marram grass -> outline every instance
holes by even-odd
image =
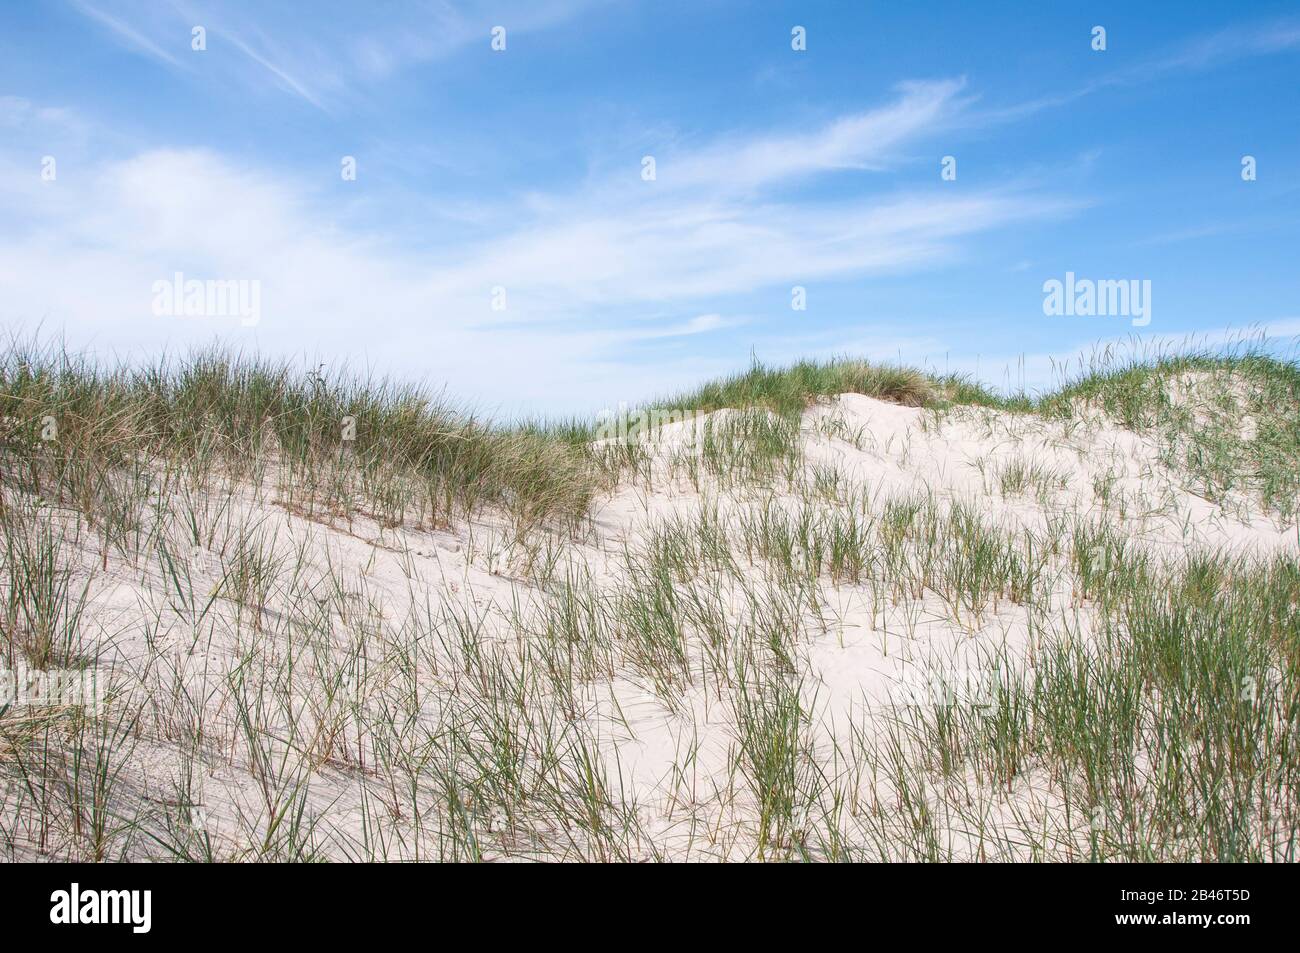
[[[903,456],[844,426],[805,427],[803,410],[845,392],[921,408],[927,421],[984,412],[1067,427],[1100,416],[1157,446],[1162,463],[1209,505],[1245,505],[1293,528],[1300,457],[1300,374],[1292,364],[1252,352],[1169,356],[1118,366],[1101,361],[1050,394],[1003,396],[970,381],[846,359],[749,370],[653,405],[712,413],[698,453],[673,456],[665,474],[645,448],[591,448],[592,422],[494,424],[418,388],[213,351],[145,366],[105,367],[52,347],[16,342],[0,358],[0,668],[104,673],[108,697],[100,706],[0,704],[0,858],[223,861],[580,859],[1295,861],[1300,833],[1300,569],[1291,546],[1267,554],[1150,548],[1115,519],[1123,490],[1103,479],[1086,489],[1098,506],[1010,528],[985,510],[1046,508],[1070,483],[1069,473],[1017,456],[985,469],[983,500],[954,498],[923,485],[885,492],[805,453],[813,441]],[[846,606],[887,659],[939,665],[942,635],[976,647],[982,693],[885,707],[864,697],[830,716],[817,656],[842,646]],[[600,504],[616,489],[624,495],[686,493],[690,504],[599,535]],[[677,727],[656,755],[653,798],[618,753],[666,719]],[[463,556],[464,575],[448,576],[430,552]],[[1025,630],[1024,655],[984,635]],[[337,554],[344,543],[365,557],[351,564]]]

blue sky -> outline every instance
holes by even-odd
[[[71,346],[131,358],[208,342],[427,381],[496,415],[585,412],[672,391],[748,364],[847,354],[976,373],[992,383],[1050,384],[1052,363],[1136,333],[1156,346],[1256,326],[1287,348],[1300,327],[1300,16],[1292,3],[733,2],[729,0],[303,3],[55,0],[0,7],[0,325],[63,336]],[[1043,283],[1069,271],[1086,278],[1151,281],[1151,324],[1135,329],[1125,316],[1045,316]],[[181,271],[188,278],[259,282],[259,321],[158,315],[152,308],[154,283]],[[1242,156],[1256,157],[1257,180],[1242,181]],[[807,50],[791,50],[792,27],[806,28]],[[940,178],[942,157],[956,157],[957,179]],[[492,27],[505,27],[506,50],[491,49]],[[206,50],[191,49],[193,26],[205,27]],[[343,156],[356,157],[356,180],[341,177]],[[791,309],[793,287],[806,288],[806,310]],[[1095,25],[1106,27],[1106,50],[1091,49]],[[655,157],[655,180],[642,178],[644,156]]]

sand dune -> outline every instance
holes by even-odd
[[[1018,859],[1216,855],[1221,817],[1167,771],[1174,756],[1190,778],[1224,753],[1198,734],[1168,738],[1167,685],[1135,666],[1154,651],[1167,615],[1190,646],[1205,635],[1184,615],[1189,605],[1219,626],[1241,599],[1294,607],[1297,538],[1294,516],[1264,503],[1247,481],[1207,498],[1194,476],[1174,465],[1169,434],[1126,427],[1100,407],[1067,417],[987,406],[912,406],[850,392],[816,399],[794,418],[759,410],[716,410],[640,435],[577,527],[521,526],[495,504],[441,524],[378,518],[362,492],[346,506],[286,501],[281,465],[273,461],[254,478],[220,473],[154,482],[136,547],[108,547],[94,522],[19,485],[4,490],[12,525],[58,527],[71,594],[87,585],[69,658],[84,659],[108,697],[93,718],[74,707],[11,707],[5,716],[3,849],[14,857],[434,859],[751,859],[755,858]],[[1258,857],[1284,855],[1295,838],[1294,757],[1255,747],[1248,783],[1229,798]],[[1243,667],[1226,684],[1293,684],[1285,654],[1223,638]],[[1196,573],[1214,575],[1223,606],[1173,599]],[[1296,723],[1273,708],[1251,724],[1286,736]],[[1066,704],[1079,706],[1073,735],[1051,719]],[[98,789],[75,769],[76,757],[106,779]],[[1233,595],[1239,579],[1270,596]],[[1294,614],[1277,639],[1294,646]]]

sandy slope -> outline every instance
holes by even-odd
[[[429,782],[398,790],[421,770],[378,750],[382,742],[434,732],[493,692],[475,689],[465,674],[464,649],[448,619],[459,618],[499,658],[522,658],[538,631],[531,625],[566,572],[589,571],[598,592],[629,583],[623,553],[642,545],[653,527],[716,505],[724,522],[768,504],[795,514],[809,497],[787,484],[776,487],[696,485],[666,463],[676,444],[670,434],[655,447],[654,480],[630,479],[597,505],[586,537],[513,542],[505,523],[488,515],[441,531],[384,528],[364,519],[330,521],[287,512],[268,490],[233,487],[233,504],[210,518],[213,545],[188,553],[193,592],[180,595],[157,558],[132,564],[115,553],[95,576],[84,637],[116,684],[148,701],[122,757],[117,811],[155,832],[180,822],[210,836],[219,856],[235,856],[269,829],[278,799],[301,790],[315,827],[310,840],[324,856],[432,857],[446,851],[446,791]],[[1158,446],[1098,418],[1079,426],[975,408],[935,413],[846,394],[808,409],[802,421],[800,480],[835,479],[841,497],[859,493],[878,501],[922,492],[943,503],[966,500],[991,523],[1012,532],[1047,533],[1065,517],[1107,521],[1151,550],[1175,556],[1197,546],[1255,555],[1296,548],[1296,527],[1279,525],[1244,499],[1228,507],[1197,497],[1161,464]],[[738,769],[734,706],[703,671],[668,693],[655,690],[631,663],[601,677],[580,679],[562,705],[539,676],[527,704],[567,717],[575,726],[552,729],[563,739],[581,738],[602,761],[611,798],[638,820],[630,856],[752,857],[754,801]],[[814,715],[811,748],[830,765],[856,729],[870,732],[897,713],[901,689],[916,689],[927,666],[976,669],[997,650],[1025,665],[1041,625],[1064,622],[1086,633],[1090,611],[1062,576],[1047,605],[1033,609],[1007,602],[978,616],[956,614],[937,595],[882,600],[874,587],[821,579],[792,639],[801,696]],[[260,628],[224,594],[205,607],[241,527],[283,558],[285,568]],[[484,856],[567,856],[591,837],[533,822],[522,835],[505,816],[479,826]],[[984,806],[991,824],[1035,808],[1050,812],[1053,795],[1031,775]],[[745,585],[719,585],[727,612],[740,625],[770,589],[761,567],[748,565]],[[1003,494],[999,474],[1021,463],[1037,465],[1038,484]],[[358,684],[347,704],[326,704],[322,685],[346,675]],[[257,718],[270,738],[259,753],[239,725],[247,717]],[[135,836],[126,851],[132,856],[165,856],[150,837]],[[328,639],[303,623],[315,605],[329,624]],[[283,744],[295,719],[323,727]],[[35,829],[14,823],[32,837],[15,848],[19,855],[35,852]],[[187,813],[174,808],[182,786],[196,806]],[[85,570],[99,569],[99,555],[87,546]],[[954,829],[951,842],[960,856],[963,833]]]

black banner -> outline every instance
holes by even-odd
[[[452,871],[434,866],[275,866],[49,865],[0,867],[6,939],[109,936],[126,943],[257,938],[258,942],[373,940],[442,917],[458,924],[496,908],[492,931],[534,930],[558,917],[608,939],[644,939],[637,922],[668,928],[673,895],[689,898],[689,921],[707,923],[720,938],[769,928],[849,929],[864,937],[910,935],[927,942],[1035,936],[1053,942],[1124,934],[1233,943],[1261,930],[1276,931],[1294,922],[1292,870],[1282,866],[874,866],[820,871],[750,865],[744,869],[592,870],[574,866],[544,874],[534,864]],[[703,878],[711,878],[717,907],[703,907]]]

